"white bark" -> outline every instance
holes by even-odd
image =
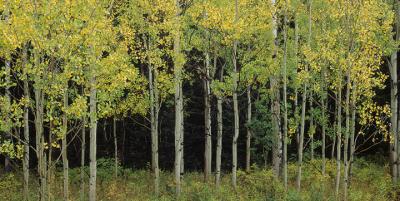
[[[232,143],[232,185],[235,190],[237,186],[236,176],[237,177],[236,173],[237,171],[237,142],[239,135],[239,111],[238,107],[237,90],[238,80],[237,76],[238,72],[237,63],[237,49],[238,41],[234,41],[233,63],[234,68],[233,71],[233,99],[234,121],[234,133]],[[235,0],[235,24],[238,20],[238,0]]]
[[[181,191],[181,173],[182,151],[182,143],[183,133],[182,135],[183,127],[183,105],[182,82],[182,65],[179,57],[181,56],[180,49],[180,32],[179,28],[180,24],[180,13],[181,11],[180,7],[179,0],[176,0],[176,23],[177,29],[174,38],[174,79],[175,101],[175,156],[174,171],[175,175],[176,195],[177,199],[180,195]]]
[[[211,175],[212,149],[212,143],[211,138],[212,134],[211,129],[211,102],[210,75],[210,60],[208,51],[207,50],[205,57],[206,55],[206,74],[205,78],[203,82],[204,88],[204,108],[205,130],[205,141],[204,162],[204,181],[205,179],[206,183]]]
[[[23,162],[24,182],[24,200],[29,200],[29,148],[29,144],[30,140],[29,133],[29,105],[25,105],[24,108],[24,120],[23,118],[24,126],[24,142],[25,140],[24,147],[24,157]],[[24,95],[25,99],[30,100],[29,85],[27,72],[25,69],[24,74]],[[26,69],[28,60],[27,56],[27,45],[25,45],[23,51],[23,68]]]
[[[90,155],[90,168],[89,189],[89,201],[96,201],[96,190],[97,168],[97,160],[96,156],[97,150],[97,98],[96,79],[94,75],[91,75],[90,82],[90,104],[89,102],[90,112],[89,114],[90,118],[90,151],[89,149]]]
[[[217,138],[216,157],[216,186],[219,187],[220,185],[221,165],[222,144],[223,130],[223,119],[222,117],[223,113],[222,102],[222,98],[218,96],[217,99]],[[222,65],[220,73],[220,78],[219,78],[222,83],[223,80],[223,72],[224,70]],[[217,65],[216,58],[217,57],[214,57],[214,68],[215,70]]]
[[[251,137],[252,135],[251,130],[249,127],[250,122],[251,124],[252,112],[252,108],[251,93],[251,89],[250,85],[247,89],[247,122],[248,126],[247,127],[246,152],[246,171],[248,172],[250,171],[251,161]]]
[[[62,140],[62,151],[63,171],[63,199],[66,201],[70,200],[69,199],[68,197],[69,191],[69,175],[68,170],[69,168],[67,154],[67,138],[68,124],[66,111],[64,111],[63,117],[62,122],[63,120],[64,134]],[[68,106],[68,89],[66,88],[63,95],[63,100],[64,110],[66,110]]]

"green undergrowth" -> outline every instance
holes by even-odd
[[[213,181],[205,183],[201,172],[188,172],[184,174],[182,185],[182,193],[179,200],[201,201],[224,200],[228,201],[232,200],[277,201],[283,200],[292,201],[324,201],[335,200],[335,187],[336,161],[327,161],[325,176],[321,171],[322,160],[306,161],[302,168],[302,184],[300,193],[296,189],[296,177],[297,167],[295,163],[288,164],[289,187],[286,192],[284,186],[280,179],[275,177],[271,169],[265,169],[254,166],[250,172],[239,171],[237,179],[238,185],[236,190],[231,187],[231,176],[223,173],[220,187],[216,187]],[[153,191],[153,181],[151,173],[145,170],[120,169],[118,179],[114,177],[113,161],[105,161],[98,168],[98,175],[97,192],[98,200],[109,201],[175,200],[173,174],[167,171],[161,171],[160,196],[156,197]],[[386,201],[399,200],[400,186],[392,184],[387,165],[377,164],[359,158],[353,165],[348,196],[348,200],[363,201]],[[22,200],[23,184],[21,171],[0,175],[0,200],[18,201]],[[62,200],[63,190],[62,183],[63,179],[61,171],[56,169],[50,181],[50,198],[55,201]],[[80,200],[81,191],[80,168],[70,169],[70,200]],[[38,183],[33,172],[31,173],[30,200],[38,200]],[[85,166],[85,199],[88,194],[88,168]],[[342,176],[343,174],[343,164],[341,164]],[[343,191],[341,182],[341,198]]]

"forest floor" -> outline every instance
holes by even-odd
[[[205,184],[202,172],[187,172],[184,176],[182,186],[182,195],[179,200],[201,201],[216,200],[286,200],[290,201],[299,200],[321,201],[335,200],[335,187],[336,161],[327,161],[325,177],[321,172],[321,160],[305,161],[303,169],[301,194],[297,192],[295,185],[297,165],[291,162],[288,167],[289,175],[289,190],[285,192],[283,184],[275,178],[271,170],[254,167],[250,173],[238,171],[238,187],[236,191],[231,187],[230,174],[223,174],[221,187],[217,188],[212,180]],[[153,180],[150,172],[143,170],[120,169],[118,179],[114,178],[114,171],[111,160],[107,165],[99,166],[98,171],[97,196],[100,201],[122,201],[169,200],[174,200],[174,193],[173,176],[171,172],[162,172],[160,188],[161,192],[160,197],[156,197],[153,192]],[[382,163],[370,162],[364,159],[359,159],[353,164],[351,183],[349,190],[348,200],[365,201],[390,201],[399,200],[399,187],[392,184],[388,166]],[[0,173],[0,200],[15,201],[22,200],[23,179],[20,171],[7,174]],[[54,170],[54,176],[50,180],[50,196],[52,201],[62,200],[62,183],[63,179],[61,170]],[[70,169],[70,200],[80,200],[80,168]],[[37,179],[31,176],[31,200],[38,200],[38,188]],[[87,197],[88,183],[88,170],[86,166],[85,175],[85,198]],[[341,194],[343,191],[341,182]],[[343,170],[343,163],[341,169]]]

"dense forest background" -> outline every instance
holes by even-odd
[[[177,0],[64,0],[0,0],[0,158],[3,162],[0,178],[0,199],[10,200],[236,200],[399,200],[400,155],[398,76],[398,49],[400,38],[400,3],[396,0]]]

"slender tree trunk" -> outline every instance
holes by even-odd
[[[339,72],[339,85],[337,89],[338,91],[338,98],[337,102],[338,106],[337,115],[337,141],[336,145],[337,145],[336,149],[337,151],[336,158],[337,164],[335,186],[335,194],[338,199],[339,197],[339,193],[340,179],[341,173],[340,175],[341,157],[341,131],[342,127],[341,122],[342,121],[341,118],[342,109],[341,102],[342,97],[341,80],[341,72]]]
[[[182,140],[183,136],[182,132],[183,122],[183,106],[182,83],[182,71],[183,65],[181,61],[180,57],[182,57],[180,47],[180,16],[181,12],[179,0],[176,0],[176,26],[178,27],[174,37],[174,77],[175,99],[175,156],[174,171],[175,175],[176,195],[177,199],[180,195],[181,191],[181,173],[182,151]]]
[[[10,83],[11,71],[11,65],[10,61],[6,61],[5,64],[5,72],[6,74],[5,79],[6,84],[5,91],[6,100],[8,104],[11,104]],[[5,159],[4,164],[5,172],[10,172],[11,170],[11,166],[10,157],[7,155],[5,155]],[[11,127],[6,133],[6,139],[11,140],[11,131],[12,133]]]
[[[181,142],[180,146],[181,154],[180,173],[181,181],[183,180],[184,174],[185,161],[184,160],[184,115],[183,110],[184,112],[184,107],[182,103],[182,113],[181,111],[182,116],[181,132]],[[182,87],[180,88],[181,92],[180,92],[182,95],[182,102],[183,100],[183,91]]]
[[[277,75],[272,75],[270,79],[271,97],[272,126],[273,138],[272,154],[273,166],[274,171],[277,178],[280,174],[280,169],[282,158],[282,134],[280,131],[280,112],[279,93],[280,95],[279,88],[279,83]],[[275,16],[273,20],[273,33],[275,46],[274,47],[274,57],[276,58],[277,51],[276,47],[278,46],[277,31],[277,16]],[[272,0],[272,3],[275,7],[275,0]]]
[[[216,157],[216,186],[219,187],[220,185],[221,164],[222,145],[223,129],[223,121],[222,116],[223,112],[222,103],[222,98],[218,96],[217,97],[217,138]],[[220,73],[220,78],[219,78],[222,83],[223,80],[223,72],[224,70],[222,65]],[[215,55],[214,60],[214,69],[216,69],[217,65],[217,58]]]
[[[184,174],[184,169],[185,165],[184,158],[184,118],[183,114],[184,116],[183,110],[184,112],[183,103],[182,106],[182,118],[181,122],[182,120],[181,129],[181,142],[180,146],[181,154],[180,173],[181,181],[183,180]],[[183,90],[181,86],[181,92],[180,92],[182,95],[182,101],[183,99]]]
[[[24,120],[23,118],[24,126],[24,157],[23,161],[24,183],[24,199],[25,201],[29,200],[29,151],[30,153],[29,146],[30,142],[29,131],[29,105],[25,105],[24,108]],[[24,70],[24,98],[29,101],[30,101],[29,85],[28,80],[28,75],[26,70]],[[28,57],[27,52],[27,45],[25,45],[23,49],[23,69],[27,68]]]
[[[298,90],[296,87],[295,91],[294,104],[293,102],[294,106],[294,112],[295,126],[296,142],[296,146],[299,147],[300,138],[299,125],[298,126],[299,117],[300,115],[298,109],[299,111],[298,104]]]
[[[156,195],[158,196],[159,194],[159,175],[158,154],[158,96],[156,99],[156,90],[157,86],[155,86],[156,80],[156,74],[154,74],[154,79],[153,76],[153,70],[150,66],[149,70],[149,79],[150,101],[150,112],[151,128],[152,150],[152,168],[154,183],[154,190]],[[154,72],[156,71],[155,69]]]
[[[68,124],[66,110],[68,106],[68,84],[67,87],[64,92],[63,97],[64,112],[62,122],[63,120],[63,126],[64,134],[62,140],[62,151],[63,171],[63,197],[65,201],[69,200],[68,196],[69,192],[69,175],[68,170],[69,168],[67,154],[67,142]],[[48,154],[51,155],[51,153]]]
[[[298,123],[298,118],[299,114],[298,109],[298,89],[296,86],[295,90],[294,109],[294,115],[296,126],[295,133],[296,131],[296,143],[297,147],[299,147],[300,135]],[[299,34],[299,30],[298,23],[296,14],[294,17],[295,23],[295,62],[295,66],[297,70],[298,68],[298,54]]]
[[[285,0],[284,21],[284,45],[283,66],[283,106],[284,104],[283,111],[284,115],[283,128],[283,177],[285,190],[289,189],[288,188],[288,177],[287,164],[288,160],[287,151],[288,129],[288,122],[287,101],[287,81],[288,83],[287,76],[287,15],[286,11],[287,7],[287,0]]]
[[[117,120],[115,116],[113,119],[113,129],[114,145],[114,157],[115,159],[114,163],[115,179],[119,178],[118,177],[118,150],[117,133]]]
[[[350,130],[350,91],[351,83],[350,74],[350,70],[348,70],[347,73],[346,97],[345,108],[345,116],[346,114],[345,121],[346,126],[345,130],[344,147],[344,159],[343,157],[344,163],[344,187],[343,185],[344,191],[344,200],[347,200],[348,180],[348,170],[349,166],[348,155],[348,145]]]
[[[233,99],[234,121],[234,134],[232,144],[232,186],[233,186],[235,190],[237,186],[236,176],[237,177],[236,173],[237,171],[237,142],[239,135],[239,112],[238,105],[237,90],[238,80],[237,76],[238,72],[237,63],[237,49],[238,41],[236,40],[234,41],[233,64],[234,67],[233,72]],[[235,0],[235,23],[237,23],[238,19],[238,0]]]
[[[298,150],[298,163],[297,178],[296,182],[297,186],[297,190],[300,191],[301,187],[301,177],[302,171],[303,151],[304,136],[305,128],[305,116],[307,97],[307,86],[305,83],[303,87],[302,100],[301,116],[300,129],[299,143]]]
[[[10,90],[11,66],[11,62],[7,59],[5,62],[5,83],[6,81],[5,90],[5,95],[7,103],[9,106],[11,103],[11,97]],[[11,170],[11,163],[10,158],[6,153],[5,158],[4,169],[6,173],[10,172]],[[12,140],[11,135],[12,129],[10,126],[10,129],[5,132],[5,138],[9,140]],[[3,13],[4,17],[5,15],[5,19],[8,23],[8,16],[10,15],[10,11],[7,9],[5,9]]]
[[[325,175],[326,167],[326,128],[328,121],[326,118],[326,113],[328,106],[328,93],[327,82],[325,81],[327,77],[327,71],[326,67],[323,67],[322,71],[323,89],[323,94],[321,99],[322,105],[321,115],[322,117],[321,129],[322,135],[322,151],[321,155],[322,159],[322,175]]]
[[[125,147],[126,135],[125,122],[123,117],[122,122],[123,135],[122,144],[122,149],[121,153],[122,151],[121,158],[122,156],[121,160],[123,161],[121,161],[124,166],[125,164]],[[158,119],[157,117],[157,121],[158,123]],[[157,130],[158,132],[158,129]],[[158,155],[158,152],[157,153]]]
[[[298,164],[297,181],[296,179],[297,186],[297,190],[300,191],[301,189],[301,177],[302,171],[303,151],[304,136],[305,128],[305,117],[307,98],[307,81],[304,81],[303,91],[302,98],[302,103],[301,120],[301,124],[299,141],[298,152]],[[312,27],[312,1],[308,0],[309,17],[308,26],[309,29],[308,42],[309,47],[311,43]],[[304,70],[308,71],[307,66],[306,64],[306,69]]]
[[[252,110],[251,93],[251,89],[250,85],[247,89],[247,106],[248,104],[247,111],[247,130],[246,149],[246,171],[248,172],[250,171],[251,161],[251,136],[252,136],[250,127],[249,126],[251,122],[252,114]]]
[[[160,104],[159,98],[158,81],[157,82],[158,76],[158,72],[155,68],[154,75],[154,81],[153,79],[154,85],[153,84],[154,90],[154,99],[155,103],[154,114],[154,124],[155,128],[154,139],[154,143],[152,140],[152,144],[154,144],[154,176],[155,176],[154,180],[155,186],[155,190],[156,194],[159,193],[159,188],[160,178],[159,173],[160,175],[159,160],[159,147],[158,143],[159,139],[158,140],[159,124],[159,113],[161,105]],[[125,135],[126,133],[124,129],[124,131],[124,144],[125,142]]]
[[[335,125],[333,131],[334,136],[333,137],[333,141],[331,151],[331,159],[335,158],[334,157],[334,152],[336,147],[337,131],[337,123],[338,105],[339,105],[338,102],[338,96],[339,95],[335,94],[335,107],[334,118],[336,127]]]
[[[355,138],[355,128],[356,110],[356,82],[353,82],[353,89],[351,104],[351,112],[352,114],[350,124],[350,154],[349,173],[349,183],[350,183],[352,175],[352,167],[354,159],[355,145],[356,145]]]
[[[52,188],[54,180],[54,171],[53,173],[54,168],[52,162],[53,162],[52,158],[53,154],[53,147],[49,146],[47,159],[48,163],[47,166],[48,166],[47,175],[47,195],[49,200],[50,200],[54,199],[51,193]],[[49,143],[51,146],[51,143],[53,142],[53,138],[54,132],[53,134],[54,128],[54,126],[52,121],[50,121],[49,124]],[[53,107],[50,107],[49,110],[50,118],[53,118],[51,117],[53,114]],[[61,150],[61,152],[62,154],[63,150]]]
[[[325,115],[325,111],[327,107],[327,102],[324,97],[322,100],[322,122],[321,126],[322,132],[322,166],[322,175],[325,175],[326,167],[326,133],[326,126]]]
[[[398,130],[398,121],[400,121],[398,117],[398,85],[397,64],[398,60],[397,55],[397,49],[391,54],[391,67],[390,71],[391,83],[391,109],[392,113],[391,118],[391,125],[390,130],[394,140],[390,140],[390,144],[392,169],[392,178],[393,182],[397,182],[400,172],[400,162],[399,164],[400,156],[400,150],[399,146],[400,140]],[[400,30],[400,10],[398,1],[394,1],[395,17],[395,38],[397,42],[400,38],[399,28]]]
[[[81,150],[81,158],[80,177],[81,183],[80,190],[80,200],[83,201],[85,200],[85,174],[84,170],[85,162],[86,136],[86,118],[87,117],[83,116],[82,121],[82,127],[81,134],[82,132]]]
[[[315,132],[314,125],[314,120],[312,112],[313,108],[313,104],[312,100],[313,100],[311,92],[309,97],[310,105],[310,110],[309,108],[310,114],[309,113],[310,117],[310,150],[311,160],[314,160],[314,136]]]
[[[211,102],[210,98],[211,94],[210,85],[210,65],[209,67],[210,60],[208,50],[205,55],[206,59],[206,74],[205,78],[203,82],[204,88],[204,108],[205,130],[205,141],[204,162],[204,179],[206,183],[211,175],[212,148],[212,144],[211,137],[212,134],[211,129]]]
[[[97,98],[96,79],[94,75],[91,75],[90,82],[90,104],[89,102],[90,109],[89,113],[90,119],[90,151],[89,149],[90,155],[90,168],[89,189],[89,201],[96,201],[96,188],[97,166],[97,160],[96,156],[97,150]],[[92,69],[92,73],[94,73],[93,71]]]
[[[47,174],[46,170],[47,168],[46,157],[44,153],[44,142],[45,142],[43,134],[43,118],[44,112],[43,114],[44,96],[42,90],[40,86],[34,85],[35,101],[35,127],[36,149],[38,161],[38,169],[40,185],[40,201],[44,201],[48,199],[46,191],[47,189]],[[34,50],[35,64],[36,67],[39,68],[40,61],[40,57],[38,54],[37,50]],[[35,79],[35,83],[39,83],[41,79],[42,79],[40,75],[36,75],[34,79]]]

